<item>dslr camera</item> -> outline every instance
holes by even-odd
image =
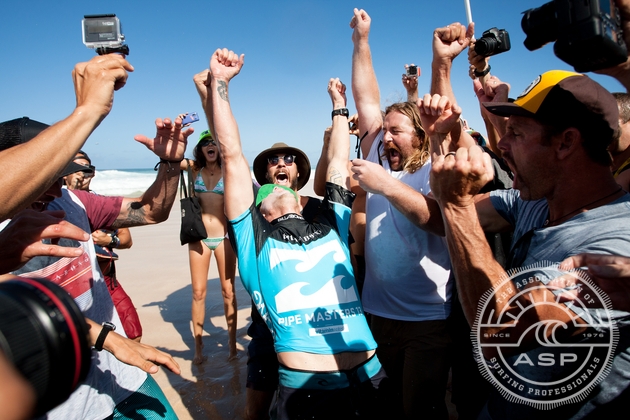
[[[554,0],[539,7],[525,11],[521,23],[522,28],[527,36],[524,42],[525,47],[531,51],[538,49],[547,43],[555,41],[554,52],[557,57],[574,67],[577,72],[588,72],[615,66],[626,61],[627,57],[627,49],[624,42],[618,10],[614,5],[612,0]]]
[[[511,46],[509,34],[505,29],[499,29],[494,27],[483,32],[482,37],[475,42],[475,52],[480,55],[486,57],[502,53],[510,50]]]
[[[88,48],[93,49],[100,55],[112,53],[120,53],[125,55],[129,55],[129,47],[124,43],[125,37],[122,32],[121,22],[115,14],[105,14],[103,15],[85,15],[82,24],[83,42]]]
[[[8,281],[0,282],[0,351],[16,369],[32,386],[36,394],[35,416],[41,416],[67,399],[71,394],[85,379],[90,368],[91,350],[88,341],[88,328],[84,316],[70,295],[58,285],[44,279],[16,278]]]

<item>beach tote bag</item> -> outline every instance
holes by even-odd
[[[181,222],[180,239],[181,245],[202,240],[207,238],[207,233],[201,217],[202,212],[198,198],[194,196],[192,173],[191,167],[189,162],[187,171],[188,173],[188,187],[186,187],[184,179],[184,171],[182,170],[180,174],[180,194],[181,216]],[[184,197],[182,199],[182,192]]]

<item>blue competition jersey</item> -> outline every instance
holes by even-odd
[[[234,240],[238,261],[241,280],[273,334],[276,352],[298,351],[319,354],[330,354],[371,350],[377,347],[368,327],[359,298],[350,260],[348,244],[348,232],[353,194],[342,187],[328,183],[326,197],[319,213],[310,224],[297,214],[289,214],[268,223],[253,204],[244,214],[229,222],[230,238]]]

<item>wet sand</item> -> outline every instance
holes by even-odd
[[[208,290],[206,302],[206,321],[204,327],[204,353],[208,359],[202,365],[192,365],[194,350],[191,319],[191,307],[192,293],[188,260],[188,248],[179,244],[180,218],[178,198],[168,220],[162,224],[131,229],[133,244],[132,248],[118,252],[117,272],[119,280],[132,299],[138,311],[143,328],[142,342],[156,347],[172,355],[181,367],[181,375],[176,375],[164,369],[154,376],[180,419],[244,419],[246,373],[246,349],[250,339],[246,333],[250,320],[251,300],[241,283],[237,271],[236,285],[238,309],[237,346],[239,350],[239,359],[228,362],[228,338],[216,263],[212,257],[208,278]],[[300,192],[306,195],[314,195],[311,181]]]

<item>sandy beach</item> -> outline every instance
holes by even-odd
[[[180,221],[179,204],[178,198],[168,220],[162,224],[131,229],[133,244],[132,248],[120,251],[117,266],[118,278],[137,308],[143,328],[142,342],[152,345],[172,355],[181,367],[181,375],[176,375],[164,369],[154,376],[172,405],[180,419],[242,419],[245,405],[246,363],[246,350],[249,340],[246,331],[250,322],[251,300],[242,285],[237,271],[236,285],[238,308],[238,321],[237,344],[240,356],[238,360],[228,362],[227,332],[217,268],[213,257],[208,276],[208,290],[206,304],[206,319],[204,331],[204,352],[208,359],[201,365],[192,365],[194,350],[191,319],[191,304],[192,294],[188,261],[188,248],[179,244]],[[299,192],[306,195],[314,195],[311,181]]]

